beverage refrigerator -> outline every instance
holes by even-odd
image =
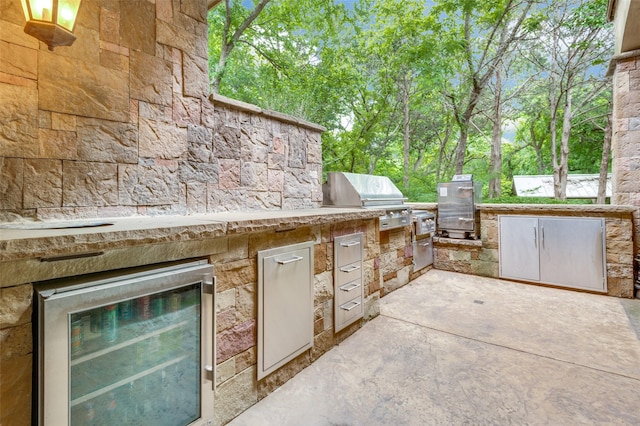
[[[37,326],[35,341],[37,352],[37,388],[36,417],[39,425],[206,425],[212,423],[214,396],[214,306],[215,282],[213,266],[202,260],[185,263],[143,268],[49,281],[35,285]]]

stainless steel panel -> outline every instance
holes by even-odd
[[[537,281],[540,279],[539,260],[539,252],[538,219],[534,217],[520,216],[499,216],[499,255],[500,277],[507,278]]]
[[[363,308],[362,297],[358,297],[343,304],[337,306],[336,309],[337,323],[341,324],[342,328],[347,326],[359,319],[363,317]]]
[[[438,217],[437,222],[439,230],[448,232],[450,236],[458,238],[469,236],[478,237],[480,228],[479,216],[476,212],[475,205],[480,202],[482,188],[481,183],[474,183],[470,181],[462,181],[458,182],[442,183],[438,184]]]
[[[554,284],[575,288],[603,292],[607,291],[606,282],[604,233],[605,225],[604,219],[596,218],[539,218],[540,257],[540,280],[545,283]]]
[[[357,261],[347,265],[341,266],[337,268],[335,280],[336,280],[336,285],[340,286],[348,282],[352,281],[361,277],[362,275],[362,261]]]
[[[414,270],[419,270],[429,265],[433,264],[433,250],[432,237],[428,237],[417,240],[413,242],[413,256]]]
[[[258,380],[263,378],[295,357],[313,346],[313,242],[309,242],[258,252],[259,275],[258,282]]]
[[[363,289],[362,286],[362,281],[360,278],[355,280],[339,286],[336,291],[335,298],[335,305],[339,306],[357,297],[361,297]]]
[[[363,259],[364,255],[363,238],[363,233],[357,233],[353,234],[341,236],[334,238],[334,329],[336,333],[363,316],[362,300],[364,300],[364,292],[362,279],[363,273]],[[352,260],[357,259],[354,261],[346,264],[346,260]],[[355,241],[361,241],[359,245],[354,244]],[[357,304],[353,300],[360,300]]]
[[[327,175],[327,181],[323,186],[323,204],[344,207],[361,207],[365,205],[369,206],[393,204],[403,204],[405,199],[403,195],[388,177],[371,175],[340,172],[329,172]]]
[[[337,266],[343,266],[358,261],[362,260],[363,247],[362,242],[363,234],[361,233],[349,235],[344,238],[338,238],[333,242],[336,246],[336,259],[335,259]]]

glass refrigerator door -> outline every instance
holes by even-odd
[[[126,286],[119,283],[100,294],[99,285],[75,294],[76,301],[80,301],[80,309],[71,308],[73,298],[63,293],[62,299],[69,308],[54,306],[47,312],[47,301],[44,306],[45,318],[50,314],[65,321],[68,383],[67,414],[46,404],[55,404],[47,392],[59,392],[63,389],[47,381],[47,365],[44,366],[44,399],[45,424],[61,424],[56,421],[67,419],[63,424],[76,425],[169,425],[173,426],[206,423],[212,410],[213,396],[206,391],[213,388],[204,366],[213,364],[211,358],[213,350],[211,340],[213,324],[201,315],[214,308],[204,281],[193,281],[187,276],[180,280],[155,277],[157,282],[165,282],[160,291],[149,292],[149,286],[135,279]],[[45,322],[44,348],[46,364],[48,351],[57,352],[56,343],[47,339]],[[147,290],[133,297],[120,297],[137,286]],[[148,284],[154,282],[152,278],[144,280]]]
[[[200,284],[185,287],[70,314],[70,425],[96,424],[105,425],[126,424],[149,425],[187,425],[200,418]]]

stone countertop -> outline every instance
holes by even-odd
[[[552,213],[587,214],[629,215],[633,213],[637,210],[635,206],[621,205],[608,205],[585,204],[477,204],[476,208],[481,211],[508,213],[530,213],[537,214]]]
[[[344,221],[374,219],[383,214],[380,210],[374,210],[339,208],[319,208],[304,210],[270,210],[246,212],[228,212],[197,215],[173,216],[106,218],[48,222],[0,223],[0,261],[34,258],[95,251],[127,246],[186,241],[220,237],[227,235],[276,230],[287,230],[302,226],[312,226]],[[90,226],[82,227],[85,223]]]

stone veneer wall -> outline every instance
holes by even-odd
[[[634,213],[635,229],[635,237],[634,255],[637,256],[640,251],[640,225],[640,50],[621,55],[618,59],[614,58],[615,64],[615,70],[613,78],[613,124],[612,147],[613,160],[612,175],[612,185],[613,191],[612,204],[631,205],[637,207]]]
[[[580,206],[535,205],[511,207],[507,205],[483,205],[480,212],[481,222],[481,240],[460,240],[445,238],[436,238],[434,245],[434,268],[439,269],[497,278],[499,274],[499,250],[498,215],[504,214],[515,215],[546,216],[566,217],[570,216],[585,217],[605,217],[606,262],[608,295],[617,297],[634,298],[634,274],[633,239],[634,227],[632,217],[632,209],[628,207],[600,206],[602,209],[588,205]]]
[[[209,98],[207,35],[207,0],[94,0],[82,2],[76,28],[77,39],[73,46],[56,48],[52,53],[41,42],[23,32],[24,20],[20,0],[0,0],[0,222],[20,220],[198,213],[258,209],[315,207],[321,205],[321,127],[220,97]]]

